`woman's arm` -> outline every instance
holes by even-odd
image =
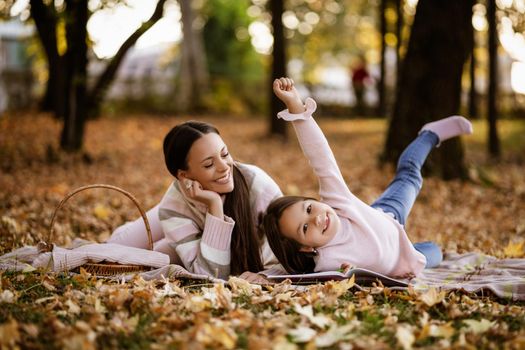
[[[116,228],[113,232],[111,236],[107,241],[108,243],[112,243],[139,248],[147,249],[149,245],[148,238],[144,221],[141,216],[133,221],[128,222]],[[158,204],[146,212],[146,214],[152,235],[152,239],[154,243],[160,240],[164,237],[158,216]]]
[[[229,278],[231,257],[230,250],[231,235],[235,224],[232,219],[225,216],[221,219],[207,212],[202,219],[202,224],[198,224],[195,211],[189,209],[180,192],[175,188],[176,184],[172,184],[162,200],[159,209],[159,219],[166,238],[170,245],[177,253],[186,268],[191,272],[203,274],[224,279]]]

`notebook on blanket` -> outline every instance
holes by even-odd
[[[331,280],[341,280],[351,278],[353,274],[355,277],[355,282],[360,285],[370,285],[373,283],[381,282],[385,287],[407,287],[408,285],[406,280],[395,279],[373,271],[362,268],[356,268],[354,267],[345,272],[337,271],[330,271],[302,274],[278,274],[270,270],[263,273],[266,278],[274,282],[282,281],[288,279],[295,283],[312,283],[323,282]]]

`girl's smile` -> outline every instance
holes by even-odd
[[[306,251],[326,245],[336,234],[339,228],[340,224],[339,218],[331,207],[321,202],[314,200],[305,200],[294,203],[284,210],[279,220],[279,226],[280,230],[283,235],[296,241],[301,244]]]

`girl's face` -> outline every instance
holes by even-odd
[[[181,175],[188,179],[196,181],[201,184],[203,189],[220,193],[228,193],[234,190],[233,173],[233,160],[229,153],[227,148],[222,139],[217,133],[208,133],[196,140],[191,147],[187,157],[187,170],[179,170],[179,180]]]
[[[279,228],[282,234],[286,237],[294,240],[303,246],[302,251],[310,251],[314,248],[321,247],[325,245],[334,238],[339,229],[340,224],[340,220],[333,209],[329,206],[321,202],[313,200],[305,200],[294,203],[284,210],[279,221]]]

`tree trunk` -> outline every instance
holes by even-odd
[[[60,14],[56,11],[54,2],[46,3],[42,0],[30,0],[30,12],[36,26],[39,37],[44,49],[48,63],[49,77],[44,105],[48,106],[52,100],[52,109],[57,117],[61,117],[64,121],[60,142],[61,148],[68,151],[76,151],[82,149],[85,122],[89,112],[98,110],[108,87],[113,80],[120,64],[129,48],[133,46],[137,39],[162,17],[165,0],[159,0],[152,16],[126,40],[97,81],[91,93],[87,94],[87,22],[89,18],[88,0],[65,0],[65,8]],[[59,15],[64,18],[66,25],[67,52],[61,56],[58,51],[56,34]]]
[[[401,67],[401,58],[402,36],[402,32],[404,23],[403,6],[403,0],[395,0],[396,11],[397,15],[396,26],[396,36],[397,40],[396,45],[396,80],[399,79]]]
[[[203,96],[207,91],[209,87],[209,76],[207,68],[205,52],[201,33],[194,29],[193,23],[195,18],[191,4],[191,0],[179,0],[181,11],[183,36],[181,68],[178,82],[178,86],[176,95],[178,110],[185,112],[197,112],[203,108]]]
[[[469,113],[469,118],[473,119],[478,117],[477,99],[476,82],[476,75],[475,71],[476,67],[475,46],[475,41],[474,41],[469,68],[470,83],[469,98],[469,103],[468,107]]]
[[[419,0],[406,55],[401,69],[401,73],[397,89],[393,116],[390,123],[383,155],[383,159],[390,162],[396,162],[402,151],[416,136],[422,125],[427,122],[458,113],[460,106],[462,72],[465,61],[471,52],[473,28],[471,22],[473,0],[466,1],[446,0]],[[443,144],[429,161],[426,169],[441,175],[444,179],[467,178],[467,172],[463,158],[463,149],[460,140],[456,138]]]
[[[44,50],[48,65],[48,79],[45,92],[44,97],[40,104],[42,110],[53,112],[58,118],[62,118],[65,112],[62,107],[64,98],[62,92],[64,89],[64,76],[62,72],[63,64],[63,58],[59,54],[57,47],[56,29],[57,23],[57,15],[54,6],[45,5],[42,0],[30,0],[30,14],[34,21],[40,41]]]
[[[103,73],[99,77],[88,95],[87,104],[89,108],[88,113],[91,116],[97,116],[100,112],[101,105],[109,87],[115,78],[121,63],[129,50],[143,34],[155,24],[163,15],[163,11],[166,0],[159,0],[153,13],[150,18],[139,27],[122,45],[115,56],[111,60],[106,67]]]
[[[64,107],[65,112],[64,119],[64,124],[61,136],[61,148],[67,151],[77,151],[81,149],[83,144],[84,127],[87,115],[86,93],[87,75],[87,32],[88,10],[88,0],[66,0],[66,27],[67,49],[65,60],[66,72],[66,80],[64,95],[69,97],[65,100]]]
[[[272,86],[271,82],[275,79],[287,76],[286,75],[286,51],[283,25],[282,21],[282,17],[284,10],[284,0],[270,0],[270,12],[272,17],[273,37],[274,39],[272,57],[272,70],[270,86]],[[286,122],[276,117],[278,112],[285,108],[284,104],[276,97],[272,89],[270,92],[271,96],[270,120],[270,134],[279,135],[285,138],[287,137],[286,126]]]
[[[498,83],[497,62],[498,64],[497,49],[498,44],[497,41],[496,13],[496,4],[495,0],[487,0],[488,35],[489,67],[488,105],[488,122],[489,126],[488,131],[488,138],[489,154],[493,157],[499,157],[501,153],[500,144],[497,129],[497,109],[496,102],[498,87]]]
[[[378,96],[379,94],[378,112],[379,116],[386,116],[386,105],[385,86],[386,70],[385,57],[386,45],[385,38],[387,30],[386,19],[385,13],[387,8],[386,4],[387,0],[380,0],[379,12],[380,22],[381,43],[380,56],[380,76],[378,84]]]

